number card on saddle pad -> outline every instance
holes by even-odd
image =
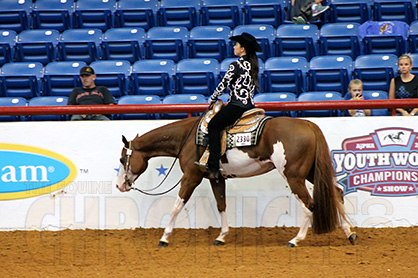
[[[239,119],[232,125],[228,127],[222,133],[221,138],[221,154],[223,155],[227,149],[238,147],[256,145],[261,134],[266,121],[272,117],[265,115],[264,109],[255,108],[245,112],[240,119]],[[213,108],[203,115],[196,133],[196,145],[204,146],[208,146],[208,125],[210,121],[220,110],[223,105],[223,101],[220,101],[214,105]]]

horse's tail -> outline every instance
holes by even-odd
[[[330,232],[340,225],[342,219],[347,220],[341,198],[338,194],[335,182],[335,173],[333,167],[329,149],[324,136],[318,126],[312,123],[311,126],[316,138],[316,143],[314,169],[314,186],[313,195],[314,205],[312,227],[313,233],[318,234]]]

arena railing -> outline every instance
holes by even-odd
[[[207,109],[208,104],[153,104],[151,105],[100,105],[78,106],[36,106],[14,107],[0,107],[0,115],[60,115],[83,114],[119,114],[154,113],[189,113],[189,117],[192,113],[203,112]],[[267,111],[292,111],[315,110],[336,110],[359,109],[391,109],[391,114],[396,115],[396,108],[413,108],[418,107],[418,99],[397,99],[395,100],[372,100],[350,101],[334,101],[284,102],[270,102],[256,103],[256,107],[265,109]]]

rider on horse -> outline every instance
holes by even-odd
[[[259,69],[258,58],[256,52],[261,52],[262,50],[254,37],[250,34],[244,32],[240,35],[230,37],[230,39],[236,42],[234,49],[234,55],[241,57],[236,61],[231,63],[224,77],[215,90],[211,97],[211,107],[217,101],[218,97],[224,93],[229,87],[229,97],[228,104],[221,109],[211,120],[208,125],[209,137],[209,148],[210,154],[208,162],[208,171],[218,180],[221,175],[219,171],[219,164],[221,149],[220,134],[222,130],[236,122],[244,112],[255,107],[253,100],[255,89],[259,89],[258,76]]]

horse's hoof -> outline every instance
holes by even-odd
[[[290,242],[288,242],[287,245],[287,247],[292,247],[292,248],[296,247],[296,245]]]
[[[358,237],[357,233],[353,232],[354,233],[351,233],[349,237],[348,238],[348,239],[352,245],[356,245],[358,242]]]
[[[159,241],[158,247],[160,248],[164,247],[168,247],[168,242],[163,241]]]
[[[213,244],[215,246],[221,246],[225,245],[225,242],[219,240],[215,240]]]

